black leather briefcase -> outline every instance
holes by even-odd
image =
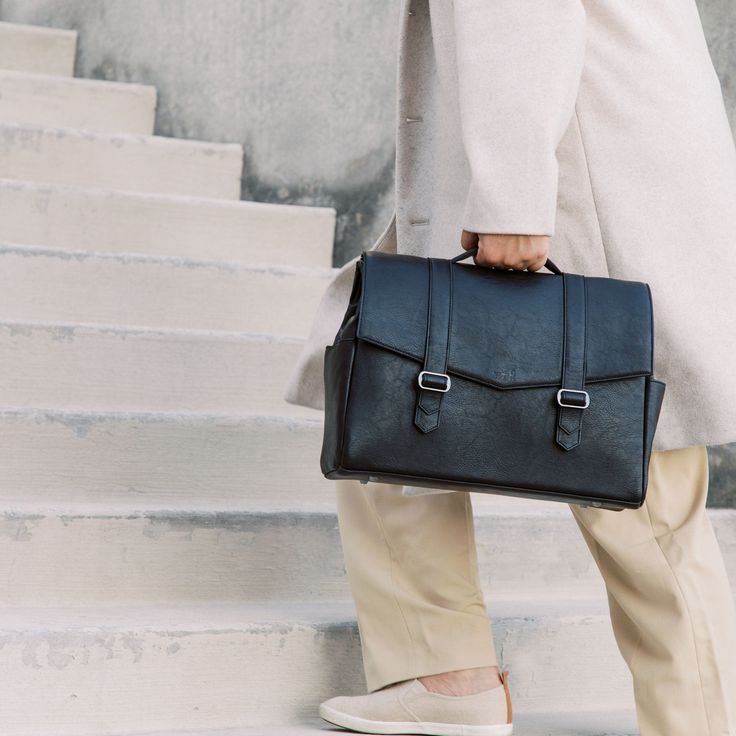
[[[651,294],[647,283],[562,273],[548,260],[549,273],[496,269],[459,262],[473,253],[468,251],[451,260],[367,251],[358,260],[349,305],[333,344],[326,348],[324,365],[325,415],[321,468],[325,477],[512,495],[620,510],[640,507],[645,498],[650,452],[666,385],[653,378],[653,318]]]

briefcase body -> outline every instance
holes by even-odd
[[[326,347],[324,365],[325,417],[321,464],[324,476],[465,491],[488,492],[621,510],[640,507],[645,498],[651,447],[666,386],[653,378],[653,308],[647,283],[579,275],[494,269],[450,259],[436,259],[368,251],[358,260],[349,304],[333,344]]]

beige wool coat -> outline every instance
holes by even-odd
[[[653,447],[659,451],[700,444],[736,442],[736,153],[718,78],[711,62],[695,0],[406,0],[402,3],[399,47],[395,215],[372,248],[421,256],[450,257],[460,253],[460,229],[486,233],[550,234],[550,257],[565,271],[649,282],[653,295],[655,330],[655,376],[668,384]],[[323,348],[333,340],[348,302],[355,265],[354,259],[343,266],[325,292],[306,343],[286,389],[287,402],[323,408]]]

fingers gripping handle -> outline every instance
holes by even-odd
[[[475,246],[456,256],[451,259],[453,263],[461,261],[477,254],[478,250],[478,246]],[[548,258],[545,263],[546,268],[553,273],[560,275],[563,272]]]

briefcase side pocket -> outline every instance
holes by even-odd
[[[644,424],[645,430],[644,455],[643,462],[643,482],[642,505],[644,501],[648,482],[648,471],[653,442],[666,387],[665,383],[650,377],[647,380],[647,386],[645,404],[645,420]]]
[[[320,461],[322,473],[329,478],[342,467],[342,453],[345,429],[345,421],[353,364],[357,341],[356,337],[360,303],[362,295],[363,258],[356,262],[351,294],[344,316],[333,343],[325,348],[323,367],[323,375],[325,398],[325,413],[323,429],[323,440]]]
[[[322,448],[320,462],[322,473],[327,477],[341,468],[346,411],[356,345],[356,339],[345,339],[325,348],[324,371],[325,393],[325,411]]]

